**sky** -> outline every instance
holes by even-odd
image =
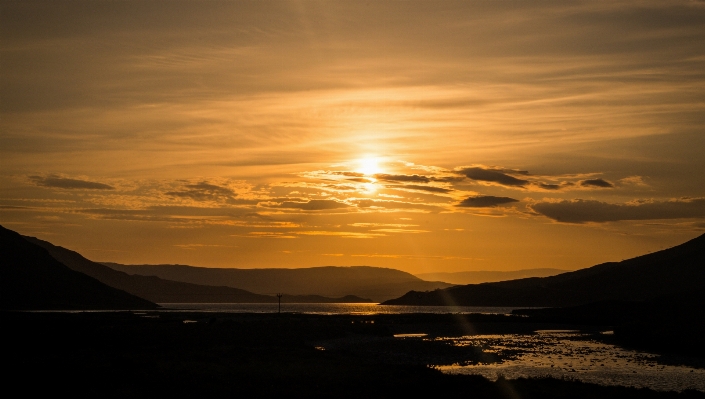
[[[705,1],[497,1],[192,1],[4,1],[0,1],[0,225],[75,250],[92,260],[125,263],[175,263],[201,266],[249,268],[372,265],[418,273],[490,270],[503,271],[547,267],[571,270],[624,259],[675,245],[705,233]]]

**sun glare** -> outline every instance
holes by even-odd
[[[379,173],[382,171],[379,165],[379,159],[375,157],[369,157],[367,158],[363,158],[358,161],[358,167],[356,171],[362,173],[366,175],[373,175]]]

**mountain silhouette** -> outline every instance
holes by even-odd
[[[400,297],[383,303],[391,305],[439,305],[543,307],[574,306],[593,302],[613,300],[638,301],[702,289],[705,284],[705,234],[683,244],[664,250],[622,261],[605,263],[588,268],[544,278],[530,278],[490,283],[456,286],[447,289],[423,292],[411,291]]]
[[[157,303],[275,303],[279,300],[275,296],[256,294],[245,290],[223,286],[208,286],[167,280],[154,276],[131,275],[89,260],[78,253],[36,238],[24,236],[24,239],[45,249],[54,258],[73,270],[83,273],[96,279],[103,283]],[[282,302],[288,303],[312,303],[371,302],[371,300],[352,296],[333,298],[311,295],[283,295]]]
[[[99,309],[103,310],[114,309],[153,309],[159,307],[156,304],[107,285],[85,274],[72,270],[52,257],[46,250],[26,240],[19,234],[0,226],[0,256],[2,263],[0,270],[0,308],[7,310],[38,310]]]
[[[547,277],[567,272],[568,270],[548,268],[538,268],[536,269],[529,269],[509,271],[473,271],[451,272],[439,272],[415,274],[418,277],[427,281],[441,281],[453,284],[463,285],[472,284],[478,284],[488,282],[495,282],[511,280],[523,278],[536,277]]]
[[[278,292],[285,292],[297,295],[317,295],[331,297],[338,297],[346,295],[353,295],[371,299],[377,302],[397,297],[411,290],[427,290],[450,287],[449,283],[424,281],[411,274],[395,269],[365,266],[339,267],[330,266],[290,269],[277,268],[261,269],[211,268],[183,265],[126,265],[104,262],[103,264],[117,270],[133,275],[157,276],[165,279],[204,285],[224,285],[262,294],[272,294]]]

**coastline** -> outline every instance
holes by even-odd
[[[426,365],[454,362],[484,355],[472,348],[451,346],[414,339],[394,339],[393,335],[422,333],[438,337],[461,336],[471,334],[519,334],[542,330],[576,328],[565,324],[536,322],[524,317],[472,314],[333,315],[224,313],[139,311],[135,312],[47,313],[3,312],[8,338],[7,360],[14,366],[7,379],[13,386],[33,375],[46,383],[28,387],[32,392],[71,386],[74,391],[106,397],[130,395],[138,397],[197,394],[241,394],[247,391],[249,397],[263,397],[285,393],[308,397],[350,397],[362,395],[373,397],[430,392],[450,394],[459,390],[472,390],[479,397],[504,397],[502,393],[507,386],[522,393],[522,397],[561,397],[570,392],[571,397],[617,396],[626,397],[705,397],[704,392],[686,391],[678,393],[599,385],[549,378],[525,378],[491,381],[479,376],[445,374]],[[353,344],[327,347],[321,342],[342,342],[347,340]],[[595,332],[601,328],[585,326]]]

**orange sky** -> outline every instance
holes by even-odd
[[[327,265],[367,265],[393,267],[411,272],[518,269],[544,267],[575,269],[661,249],[703,233],[705,220],[705,3],[696,1],[612,2],[337,2],[333,1],[245,2],[0,2],[0,225],[76,250],[93,260],[127,263],[177,263],[217,267],[297,267]]]

